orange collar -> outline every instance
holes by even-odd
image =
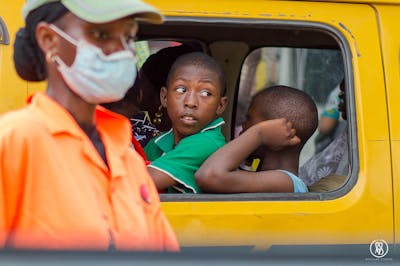
[[[62,106],[43,92],[39,92],[29,97],[27,101],[30,109],[44,120],[52,135],[65,133],[77,138],[81,139],[86,135],[80,127],[71,114]],[[110,111],[100,106],[96,107],[95,115],[96,127],[104,141],[110,142],[108,148],[123,149],[117,153],[123,152],[131,144],[131,127],[128,119],[120,115]]]

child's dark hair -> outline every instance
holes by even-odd
[[[167,80],[167,85],[169,84],[171,75],[176,71],[176,69],[184,65],[192,65],[202,67],[216,73],[218,77],[220,85],[221,91],[221,96],[224,96],[226,91],[226,80],[224,71],[220,64],[212,57],[204,53],[200,52],[194,52],[185,54],[177,58],[170,70]]]
[[[148,57],[142,66],[141,70],[149,79],[158,94],[161,89],[161,87],[166,86],[166,82],[169,71],[176,59],[182,55],[193,52],[197,51],[201,51],[201,47],[193,43],[184,44],[177,46],[173,46],[164,48],[153,54]]]
[[[293,126],[296,130],[296,134],[301,140],[302,146],[310,138],[315,131],[318,125],[318,114],[316,104],[309,95],[303,91],[286,86],[277,85],[263,89],[255,95],[254,95],[252,103],[256,105],[265,119],[286,118],[293,123]]]
[[[39,22],[43,21],[51,23],[57,20],[67,13],[69,9],[65,8],[59,1],[46,4],[43,5],[29,13],[29,14],[26,18],[25,28],[22,28],[17,32],[14,44],[14,52],[13,56],[15,68],[19,76],[23,79],[29,81],[44,81],[47,77],[47,73],[45,65],[45,57],[38,45],[35,35],[36,28]]]

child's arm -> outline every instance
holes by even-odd
[[[164,172],[158,169],[150,167],[148,167],[148,170],[155,184],[158,191],[163,191],[172,186],[176,185],[177,183],[171,176]]]
[[[299,144],[300,140],[295,134],[295,130],[287,119],[282,118],[260,122],[247,130],[237,138],[233,140],[218,150],[207,159],[200,168],[195,175],[197,184],[206,192],[226,193],[249,192],[293,192],[293,184],[289,176],[279,171],[272,171],[250,172],[237,170],[238,166],[255,150],[261,145],[265,145],[274,150],[278,150],[286,146]]]
[[[173,187],[173,190],[197,193],[201,193],[200,189],[197,185],[194,179],[194,175],[204,161],[213,153],[226,143],[224,138],[220,131],[207,130],[207,131],[189,136],[182,139],[173,149],[166,152],[161,156],[157,157],[157,156],[152,157],[150,153],[148,159],[153,159],[150,165],[148,165],[148,169],[159,191],[163,190],[166,188]],[[151,147],[147,146],[149,152]],[[152,142],[147,145],[154,143]]]

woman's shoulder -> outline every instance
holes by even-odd
[[[0,115],[0,125],[1,123],[0,132],[0,137],[9,137],[13,136],[24,137],[24,136],[28,137],[33,135],[41,131],[45,130],[45,127],[40,121],[33,111],[28,108],[24,108],[8,112],[4,114]]]

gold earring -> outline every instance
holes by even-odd
[[[159,125],[161,123],[163,114],[162,110],[163,106],[161,105],[160,105],[157,112],[156,111],[155,116],[152,121],[154,125]]]
[[[46,58],[46,62],[49,63],[55,62],[54,61],[54,57],[52,53],[53,52],[47,52],[45,58]]]

